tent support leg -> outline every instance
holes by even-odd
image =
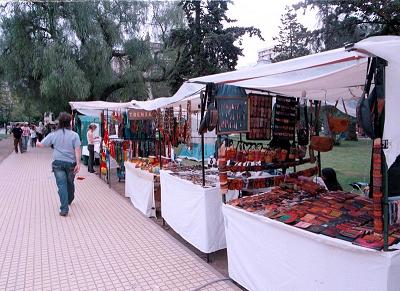
[[[202,166],[202,186],[205,187],[205,167],[204,148],[204,133],[202,133],[201,136],[201,148]],[[200,93],[201,103],[201,119],[202,121],[204,117],[205,107],[204,96],[204,92],[203,91]]]

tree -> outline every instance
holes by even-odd
[[[278,37],[274,37],[273,40],[279,42],[275,45],[273,50],[275,54],[273,61],[277,61],[277,62],[294,58],[310,54],[310,51],[307,47],[308,47],[309,32],[303,25],[299,23],[297,19],[297,15],[293,8],[286,6],[286,12],[282,15],[281,20],[282,25],[279,27],[280,31]]]
[[[190,78],[195,77],[234,70],[237,64],[238,56],[242,55],[242,50],[239,46],[244,35],[256,36],[262,39],[261,33],[259,29],[252,27],[240,27],[234,26],[224,27],[224,24],[230,25],[236,21],[227,17],[226,13],[228,9],[229,1],[180,1],[180,5],[185,13],[187,25],[187,27],[172,30],[169,40],[169,47],[175,48],[176,52],[173,69],[169,75],[170,83],[173,91],[177,90],[186,78]]]
[[[2,123],[10,121],[12,109],[14,108],[12,106],[13,104],[10,91],[6,83],[2,82],[1,84],[0,82],[0,121],[1,125]]]
[[[295,9],[316,9],[319,17],[319,27],[311,32],[309,42],[314,52],[328,50],[342,47],[347,43],[354,43],[371,36],[382,35],[400,35],[400,1],[396,0],[376,0],[372,1],[354,0],[306,0],[294,5]],[[352,118],[347,136],[348,140],[357,140],[356,127],[354,119]]]
[[[312,37],[310,40],[313,44],[314,51],[322,51],[342,47],[349,42],[353,43],[370,36],[381,35],[400,35],[400,1],[396,0],[376,0],[372,1],[354,0],[304,0],[295,5],[295,9],[316,9],[318,14],[320,27],[312,31]]]
[[[165,81],[162,65],[166,63],[153,49],[153,44],[147,24],[157,20],[163,29],[161,39],[165,38],[171,28],[178,27],[168,21],[163,15],[163,11],[172,12],[164,7],[176,5],[172,3],[129,1],[115,0],[117,1],[51,2],[10,2],[1,6],[0,19],[0,68],[1,78],[8,83],[13,94],[19,98],[31,100],[23,104],[40,104],[41,111],[59,111],[68,109],[68,100],[103,100],[114,101],[131,99],[138,96],[146,98],[149,89],[146,83]],[[161,33],[155,29],[151,33]]]

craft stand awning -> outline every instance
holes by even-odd
[[[384,150],[389,168],[400,153],[400,134],[398,128],[400,121],[400,115],[398,111],[400,104],[399,94],[400,90],[400,83],[398,79],[400,75],[400,60],[398,56],[400,49],[400,36],[379,36],[366,39],[355,44],[350,48],[343,48],[324,52],[277,63],[267,64],[235,71],[196,78],[191,79],[182,85],[177,94],[184,92],[189,95],[205,89],[206,83],[224,83],[246,88],[246,92],[269,92],[296,98],[306,98],[312,100],[326,101],[332,104],[341,99],[345,100],[347,108],[353,108],[357,101],[362,95],[367,72],[368,57],[375,56],[385,59],[388,63],[386,70],[385,103],[385,127],[383,139],[389,141],[389,147]],[[349,102],[354,106],[348,106]],[[341,109],[340,101],[338,108]]]

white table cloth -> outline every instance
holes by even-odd
[[[147,171],[144,171],[140,169],[135,167],[134,163],[125,162],[125,197],[129,197],[134,206],[140,211],[148,217],[156,217],[156,212],[154,194],[154,179],[155,175]]]
[[[296,228],[292,226],[227,205],[223,205],[223,211],[227,244],[229,276],[234,280],[249,290],[255,291],[260,290],[286,290],[290,291],[313,290],[351,291],[358,290],[380,291],[385,290],[391,291],[400,290],[400,251],[390,252],[381,252],[357,246],[345,241],[316,234]]]
[[[221,192],[219,188],[204,188],[191,182],[172,175],[167,171],[160,171],[161,193],[161,204],[162,216],[168,225],[188,242],[204,253],[211,253],[226,248],[226,244],[223,219],[221,210],[222,202]]]

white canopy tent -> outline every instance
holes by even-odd
[[[399,95],[400,89],[400,60],[397,55],[400,50],[400,36],[379,36],[366,39],[357,43],[349,51],[344,48],[324,52],[277,63],[261,65],[256,67],[191,79],[182,85],[181,89],[172,97],[177,99],[181,96],[192,96],[205,88],[205,83],[224,83],[246,88],[247,92],[267,91],[291,97],[325,101],[330,104],[334,104],[338,100],[344,99],[347,104],[353,104],[350,114],[354,115],[354,105],[362,94],[367,72],[367,61],[369,56],[377,56],[385,59],[388,63],[385,74],[386,80],[385,88],[386,92],[385,126],[383,139],[389,140],[389,148],[384,150],[389,168],[400,153],[400,131],[397,126],[400,122],[400,115],[397,111],[400,103]],[[340,101],[338,108],[344,110]]]
[[[75,110],[79,112],[84,115],[88,116],[99,117],[102,111],[107,109],[111,111],[114,110],[122,110],[132,108],[134,108],[134,104],[133,101],[122,103],[115,102],[95,101],[72,101],[74,102],[69,102],[70,105],[72,110]]]

